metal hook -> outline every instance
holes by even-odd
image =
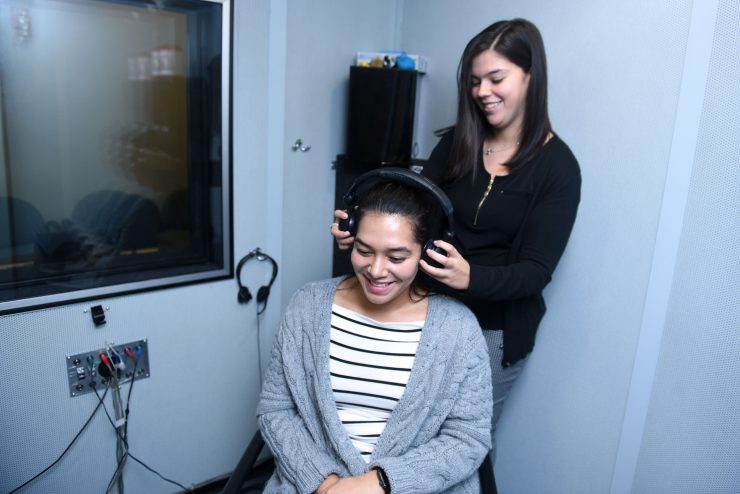
[[[304,146],[302,139],[298,138],[292,146],[292,150],[295,152],[299,150],[302,152],[306,152],[310,150],[311,149],[311,145],[306,145]]]
[[[255,255],[258,260],[263,261],[266,259],[265,255],[261,252],[260,247],[256,247],[250,252]]]

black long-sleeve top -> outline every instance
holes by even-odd
[[[455,294],[474,311],[483,329],[504,329],[504,353],[502,365],[506,367],[527,355],[534,346],[535,334],[545,310],[542,291],[549,282],[568,241],[575,219],[580,197],[581,176],[578,162],[566,144],[557,135],[549,140],[533,160],[523,164],[508,175],[496,177],[491,190],[478,211],[479,204],[489,183],[490,176],[485,169],[481,152],[475,177],[465,176],[452,183],[442,183],[442,176],[451,145],[453,132],[444,134],[421,173],[440,185],[448,195],[454,207],[454,233],[462,253],[471,266],[469,289]]]

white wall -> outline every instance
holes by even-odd
[[[740,37],[736,34],[740,20],[740,2],[720,1],[717,7],[715,27],[709,59],[705,62],[696,54],[688,55],[684,70],[706,72],[706,80],[701,109],[687,101],[686,110],[679,110],[677,119],[691,115],[692,125],[682,126],[697,136],[696,140],[687,139],[685,144],[674,144],[675,154],[691,160],[694,165],[689,172],[677,177],[682,183],[685,204],[682,214],[674,207],[673,221],[681,223],[680,231],[673,233],[673,275],[670,281],[670,294],[661,302],[664,308],[659,354],[653,358],[654,375],[648,408],[641,410],[642,428],[632,427],[638,433],[631,434],[639,445],[622,448],[628,460],[620,463],[635,469],[633,492],[646,494],[684,492],[713,494],[740,492],[740,396],[737,379],[740,374],[740,271],[737,266],[740,255],[740,101],[737,90],[740,85]],[[709,9],[698,24],[715,22]],[[681,89],[681,95],[694,93],[690,83]],[[635,392],[630,402],[641,402],[641,396]],[[683,143],[682,136],[677,132],[673,142]],[[641,344],[640,348],[650,349],[650,344]]]

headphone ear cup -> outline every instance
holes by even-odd
[[[241,303],[247,303],[252,299],[252,295],[247,287],[243,286],[239,288],[238,295],[238,302]]]
[[[259,288],[257,293],[256,300],[258,304],[266,303],[270,293],[270,289],[269,286],[263,286]]]
[[[351,236],[355,236],[356,232],[356,217],[354,212],[348,212],[348,217],[345,219],[339,221],[338,226],[339,230],[349,232]]]
[[[443,249],[435,245],[433,240],[428,240],[425,244],[423,248],[421,258],[425,260],[429,264],[433,267],[439,268],[443,267],[440,263],[432,259],[427,253],[427,249],[432,251],[443,255],[448,256],[447,252]]]

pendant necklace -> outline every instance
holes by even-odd
[[[517,143],[501,148],[497,149],[495,149],[492,147],[488,147],[484,148],[484,155],[487,156],[491,155],[495,153],[507,150],[519,145],[519,141],[515,142]]]
[[[489,195],[493,186],[496,176],[496,175],[490,173],[490,179],[485,191],[477,207],[473,222],[473,226],[477,226],[478,218],[481,208]],[[496,149],[492,147],[488,147],[484,148],[484,155],[487,156],[491,155],[495,153],[507,150],[519,145],[519,140],[516,143],[502,148]]]

